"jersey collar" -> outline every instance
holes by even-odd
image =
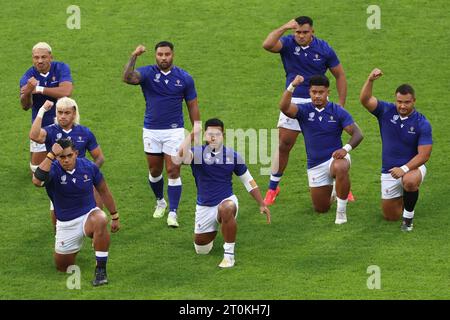
[[[316,39],[313,35],[312,40],[309,44],[310,45],[304,46],[300,46],[302,50],[305,50],[309,48],[314,46]]]
[[[409,116],[403,117],[399,115],[401,121],[403,121],[411,117],[415,114],[416,110],[412,110],[414,111],[412,112],[408,115]]]
[[[71,175],[73,175],[76,170],[76,168],[74,168],[74,169],[70,171],[65,171]]]

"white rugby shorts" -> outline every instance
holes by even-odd
[[[160,130],[149,129],[143,128],[143,135],[144,151],[147,153],[153,153],[158,154],[162,153],[173,156],[177,156],[178,148],[185,138],[184,134],[185,128],[166,129]]]
[[[84,229],[85,224],[89,216],[92,212],[96,210],[100,210],[97,206],[85,214],[75,219],[68,221],[61,221],[57,220],[56,226],[55,245],[55,252],[59,254],[72,254],[78,252],[82,248],[83,240],[86,235]]]
[[[277,128],[284,128],[292,130],[301,132],[301,128],[300,128],[298,120],[296,119],[291,118],[287,116],[282,112],[280,112]],[[303,104],[308,103],[312,101],[309,97],[308,99],[302,98],[294,98],[294,96],[291,100],[291,103],[298,104]]]
[[[396,179],[392,177],[390,173],[381,173],[381,199],[391,199],[401,197],[403,196],[403,189],[402,178]],[[418,168],[421,173],[423,183],[427,170],[425,166],[426,165],[422,165]]]
[[[327,161],[318,165],[318,166],[308,169],[307,172],[308,177],[309,187],[319,187],[329,185],[333,185],[333,178],[330,170],[332,162],[336,159],[332,158]],[[344,159],[346,159],[351,166],[351,158],[348,152]]]
[[[194,230],[195,234],[209,233],[210,232],[217,231],[219,223],[218,220],[218,208],[221,203],[227,200],[232,200],[235,204],[237,209],[236,212],[235,219],[237,219],[239,206],[238,205],[238,201],[237,196],[233,195],[229,197],[222,200],[218,205],[214,206],[204,206],[196,205],[195,220],[195,226]]]

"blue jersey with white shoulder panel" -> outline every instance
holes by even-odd
[[[61,221],[69,221],[77,218],[87,213],[96,206],[93,190],[93,186],[97,186],[103,179],[103,175],[94,163],[84,158],[77,158],[75,168],[70,172],[65,171],[61,166],[58,161],[53,161],[49,175],[49,181],[45,186],[48,194],[53,203],[57,219]]]
[[[167,73],[163,73],[156,65],[151,65],[142,67],[135,69],[141,74],[141,80],[140,84],[146,103],[146,107],[144,123],[144,128],[149,129],[171,129],[184,127],[183,112],[182,107],[183,99],[187,102],[195,99],[197,95],[193,78],[184,70],[175,66]]]
[[[329,101],[323,109],[319,110],[311,103],[297,105],[298,111],[296,117],[302,130],[304,138],[307,157],[307,165],[308,169],[312,168],[324,162],[328,161],[331,157],[333,152],[343,147],[341,138],[343,129],[348,126],[354,123],[354,122],[349,112],[339,105]]]
[[[58,87],[61,82],[73,82],[72,79],[70,69],[68,65],[62,62],[52,61],[49,72],[46,74],[42,74],[33,66],[27,70],[20,80],[20,88],[27,84],[28,78],[34,77],[38,81],[38,85],[40,86],[49,88]],[[32,122],[34,121],[40,108],[47,99],[55,103],[56,103],[57,99],[43,94],[33,94],[32,99],[33,103],[32,108]],[[42,121],[42,126],[46,126],[52,124],[56,115],[55,106],[44,114]]]
[[[71,129],[67,131],[65,130],[57,124],[53,124],[43,128],[47,133],[45,143],[47,151],[51,151],[53,144],[58,140],[62,138],[68,138],[72,140],[75,146],[75,149],[78,150],[78,157],[86,157],[86,151],[91,151],[98,147],[98,144],[94,135],[90,130],[90,129],[81,125],[74,125]]]
[[[418,145],[432,145],[432,130],[429,121],[420,113],[415,110],[408,117],[403,118],[398,115],[396,104],[378,100],[378,105],[372,114],[378,118],[379,125],[382,143],[382,173],[389,173],[389,170],[395,167],[400,167],[408,162],[418,154]]]
[[[325,41],[314,37],[309,46],[305,47],[300,46],[295,40],[295,36],[291,34],[292,35],[283,36],[280,40],[283,46],[280,53],[286,76],[286,89],[298,74],[299,75],[303,76],[305,80],[303,83],[296,87],[293,96],[307,99],[310,98],[309,91],[309,81],[312,75],[325,75],[327,69],[334,68],[340,64],[338,57],[330,45]]]
[[[239,154],[232,149],[224,146],[222,149],[216,152],[212,152],[211,148],[207,145],[195,147],[191,149],[194,155],[191,165],[192,173],[194,177],[197,188],[197,204],[204,206],[216,206],[223,200],[233,195],[232,182],[232,176],[234,172],[238,177],[242,175],[247,171],[247,167]]]

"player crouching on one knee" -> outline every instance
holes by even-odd
[[[350,189],[350,180],[349,173],[351,162],[350,151],[358,146],[363,139],[362,132],[352,118],[348,111],[339,105],[329,101],[329,79],[323,75],[316,75],[311,77],[309,83],[309,92],[312,102],[304,104],[295,104],[291,102],[292,94],[297,86],[304,82],[304,77],[297,75],[290,85],[284,92],[280,101],[280,110],[287,116],[298,120],[303,133],[307,158],[307,171],[313,206],[316,212],[323,213],[329,211],[333,197],[333,180],[335,183],[337,204],[335,224],[342,224],[347,222],[346,208]],[[341,137],[344,130],[351,136],[348,143],[343,146]]]
[[[111,231],[116,232],[120,229],[119,218],[114,200],[101,172],[95,164],[85,158],[77,158],[78,153],[71,139],[61,139],[52,146],[52,151],[48,153],[46,158],[39,166],[35,172],[32,180],[35,185],[40,187],[45,186],[48,194],[54,205],[57,220],[54,258],[57,270],[65,273],[69,266],[74,265],[77,254],[81,248],[84,236],[92,237],[96,258],[95,278],[92,283],[96,286],[108,283],[106,269],[110,240],[110,236],[107,230],[108,220],[105,213],[96,206],[93,189],[95,187],[112,216]]]
[[[270,223],[270,211],[265,205],[259,189],[240,155],[232,149],[224,146],[223,141],[224,123],[218,119],[211,119],[205,122],[205,136],[206,144],[189,149],[190,135],[181,146],[178,153],[179,160],[186,164],[190,164],[197,188],[197,203],[195,215],[195,235],[194,246],[197,254],[207,254],[212,250],[214,240],[217,234],[218,227],[220,223],[224,241],[224,258],[218,267],[225,268],[233,267],[235,263],[234,251],[237,229],[238,200],[232,189],[232,179],[233,173],[238,176],[250,194],[257,201],[261,213],[266,214],[267,222]],[[194,126],[193,136],[200,132],[201,128],[197,122]]]

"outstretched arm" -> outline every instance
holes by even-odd
[[[135,85],[139,84],[141,80],[141,76],[139,72],[135,70],[135,64],[138,56],[142,55],[146,50],[146,49],[143,45],[139,45],[132,54],[128,62],[125,66],[123,73],[123,81],[126,83],[130,84]]]
[[[370,112],[372,112],[377,108],[378,102],[377,98],[372,95],[373,87],[373,82],[381,77],[383,74],[381,70],[375,67],[369,75],[360,93],[360,101],[363,106]]]
[[[279,40],[282,36],[287,30],[294,29],[298,26],[297,22],[293,19],[288,22],[282,26],[272,31],[263,42],[263,48],[268,51],[273,53],[277,53],[281,51],[282,47],[282,44],[280,40]]]

